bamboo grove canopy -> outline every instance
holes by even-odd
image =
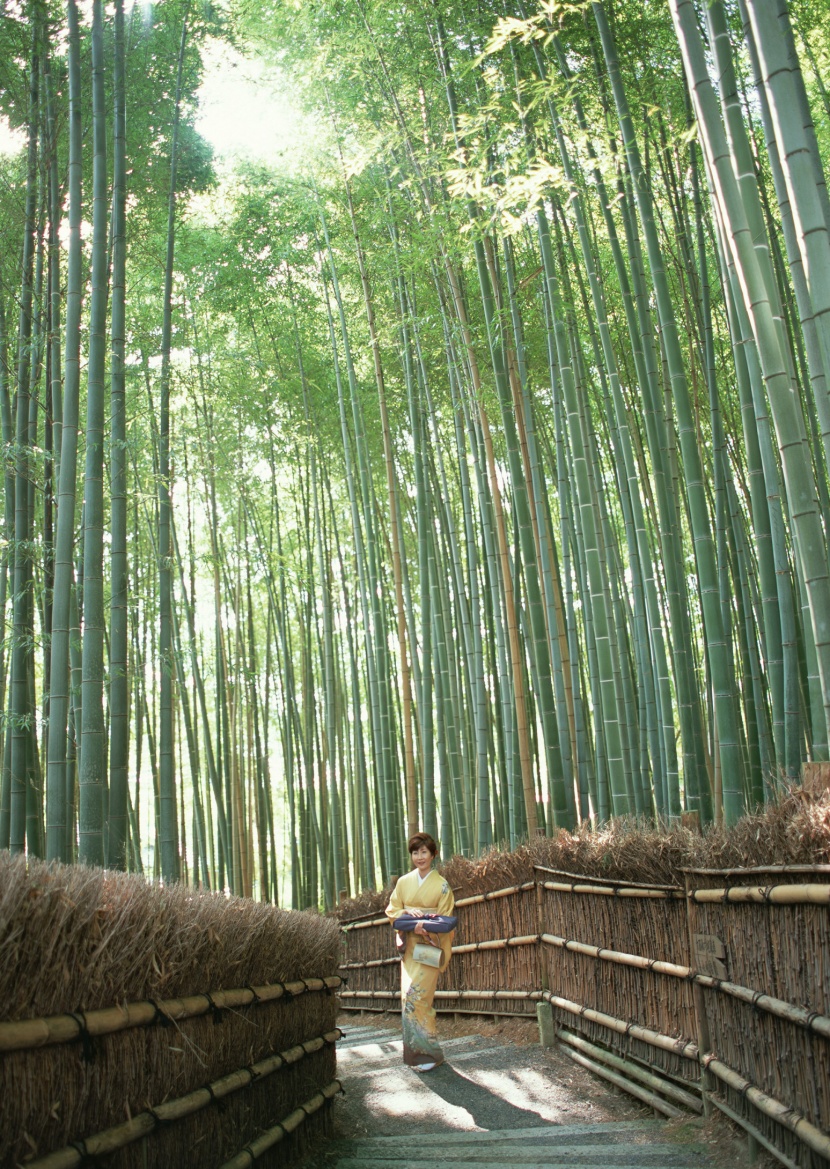
[[[0,650],[0,847],[53,859],[108,865],[308,907],[402,872],[406,833],[420,826],[440,838],[445,856],[631,814],[664,825],[687,810],[726,824],[775,796],[806,760],[827,759],[830,716],[830,206],[824,173],[830,145],[830,23],[825,0],[674,0],[658,4],[396,0],[137,5],[7,0],[0,17],[0,398],[5,480],[0,596],[6,631]],[[293,148],[265,159],[214,154],[195,126],[208,60],[255,62],[282,102],[296,113]]]

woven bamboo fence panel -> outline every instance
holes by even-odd
[[[345,924],[341,934],[341,948],[339,973],[346,982],[348,991],[364,994],[368,992],[380,992],[378,997],[360,998],[358,1002],[360,1009],[372,1011],[387,1010],[395,1007],[400,985],[400,973],[394,941],[394,933],[387,919],[373,916]],[[384,964],[364,967],[367,962]],[[351,1005],[344,997],[343,1005]]]
[[[724,950],[722,960],[729,981],[825,1016],[830,1015],[830,909],[827,904],[697,903],[690,899],[688,908],[691,933],[718,939]],[[830,1039],[714,989],[704,988],[701,998],[712,1049],[723,1062],[774,1098],[801,1113],[822,1132],[830,1132]],[[743,1093],[717,1081],[710,1087],[734,1111],[751,1122],[797,1164],[808,1169],[826,1169],[830,1161],[805,1146],[794,1134],[756,1108]],[[828,884],[830,870],[813,868],[687,873],[690,890],[752,886]]]
[[[538,949],[535,943],[455,953],[443,983],[438,987],[466,992],[474,990],[489,990],[535,991],[540,987],[540,970]],[[458,907],[459,926],[453,944],[462,947],[470,944],[538,936],[536,894],[533,884],[506,895]],[[439,1009],[445,1011],[473,1011],[535,1016],[535,1003],[528,1000],[449,999],[441,999]]]
[[[0,857],[0,1165],[72,1166],[95,1161],[103,1142],[111,1169],[218,1169],[265,1129],[276,1125],[333,1084],[335,1075],[337,930],[318,915],[293,914],[240,899],[202,894],[176,886],[163,890],[130,876]],[[309,1135],[328,1131],[330,1109],[322,1107],[296,1132],[263,1156],[260,1165],[290,1164],[300,1154]],[[262,1074],[248,1070],[278,1056]],[[233,1075],[233,1091],[222,1080]]]
[[[617,952],[688,965],[689,949],[685,901],[681,891],[652,886],[629,889],[643,896],[620,896],[618,886],[588,878],[581,879],[540,871],[542,932]],[[634,1022],[669,1036],[692,1042],[696,1036],[693,996],[688,981],[574,952],[547,944],[542,952],[548,988],[563,998],[627,1022]],[[559,1023],[623,1054],[649,1062],[676,1076],[696,1082],[701,1074],[695,1062],[557,1007],[554,1012]]]

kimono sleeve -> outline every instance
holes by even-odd
[[[437,913],[442,916],[451,916],[455,905],[454,895],[447,881],[443,880],[437,909]],[[455,934],[454,930],[446,934],[436,935],[442,952],[441,971],[445,970],[451,958],[453,941]]]
[[[437,908],[437,913],[442,916],[451,916],[455,905],[454,895],[447,881],[443,881],[441,892]]]

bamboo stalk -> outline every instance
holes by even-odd
[[[65,1014],[0,1024],[0,1051],[26,1050],[76,1040],[85,1033],[93,1038],[160,1021],[168,1022],[205,1015],[212,1010],[233,1009],[261,1002],[275,1001],[286,995],[293,998],[304,993],[337,989],[342,981],[337,975],[252,987],[246,987],[155,1002],[150,1000],[74,1014]]]
[[[535,1017],[532,1013],[522,1014],[515,1011],[502,1011],[494,1009],[486,1009],[480,1010],[464,1008],[448,1007],[443,1007],[436,1005],[435,1009],[438,1014],[467,1015],[479,1017],[484,1016],[488,1017],[525,1018],[535,1023]],[[385,1006],[374,1006],[362,1004],[354,1004],[340,1003],[341,1009],[345,1011],[391,1015],[397,1015],[399,1011]]]
[[[514,991],[498,989],[500,990],[447,990],[435,992],[435,997],[442,998],[457,998],[461,1000],[477,999],[500,1000],[529,1000],[536,1001],[541,997],[543,992],[539,991]]]
[[[511,947],[533,945],[539,942],[539,935],[533,934],[493,940],[488,940],[474,943],[470,943],[452,947],[452,954],[470,953],[481,950],[502,950]]]
[[[680,1110],[648,1090],[633,1083],[624,1076],[608,1067],[588,1058],[570,1047],[564,1047],[565,1053],[578,1064],[644,1102],[648,1105],[671,1119],[676,1119],[684,1115]]]
[[[724,868],[717,869],[711,868],[681,868],[681,872],[699,875],[716,875],[721,876],[746,875],[758,873],[812,873],[818,875],[825,875],[830,874],[830,864],[786,864],[782,865],[765,865],[748,867]]]
[[[342,932],[346,933],[354,931],[373,927],[389,925],[389,920],[386,916],[381,918],[374,918],[368,921],[360,921],[341,926]]]
[[[334,1080],[308,1101],[300,1106],[281,1122],[261,1134],[225,1164],[220,1169],[245,1169],[266,1151],[296,1129],[308,1117],[312,1115],[329,1100],[341,1092],[342,1088],[340,1081]]]
[[[228,1074],[210,1084],[184,1096],[149,1109],[133,1117],[129,1121],[102,1131],[29,1163],[35,1169],[72,1169],[90,1159],[108,1155],[151,1134],[160,1125],[181,1120],[207,1107],[211,1102],[225,1097],[284,1067],[296,1063],[307,1055],[315,1053],[343,1036],[339,1028],[323,1035],[304,1042],[284,1052],[266,1057],[256,1063]]]
[[[703,1113],[703,1104],[700,1098],[672,1083],[661,1076],[593,1044],[582,1037],[563,1028],[557,1028],[557,1039],[597,1061],[607,1064],[621,1074],[621,1078],[630,1077],[655,1090],[670,1097],[688,1109],[697,1113]],[[630,1087],[626,1085],[624,1090],[629,1091]]]
[[[457,900],[455,904],[456,909],[505,897],[522,892],[525,892],[535,888],[535,881],[529,881],[522,884],[471,896]]]
[[[540,936],[543,943],[577,953],[622,965],[631,966],[685,979],[692,979],[695,973],[692,968],[668,962],[650,959],[642,956],[611,950],[545,933]]]
[[[434,997],[438,999],[453,999],[468,1000],[472,999],[495,1000],[527,1000],[538,1001],[548,992],[536,991],[482,990],[457,990],[451,989],[436,991]],[[339,991],[339,999],[385,998],[389,999],[400,998],[401,994],[400,990],[389,991],[371,990]]]
[[[796,1135],[800,1141],[825,1158],[830,1158],[830,1136],[822,1132],[795,1109],[770,1096],[741,1076],[711,1053],[705,1053],[700,1062],[721,1081],[740,1093],[761,1112]]]
[[[798,885],[746,886],[691,890],[688,895],[691,900],[699,904],[736,903],[769,904],[780,904],[784,905],[807,904],[825,905],[830,904],[830,884],[806,884]]]
[[[383,966],[397,964],[401,961],[400,956],[396,955],[392,957],[383,959],[376,959],[362,962],[340,963],[337,969],[344,970],[351,970],[375,968]]]
[[[694,973],[694,981],[700,985],[713,988],[746,1003],[754,1008],[763,1010],[780,1018],[826,1038],[830,1038],[830,1017],[825,1016],[776,998],[730,982],[721,981],[712,976]]]
[[[670,892],[682,891],[680,886],[674,885],[664,885],[631,881],[622,882],[600,877],[591,876],[581,878],[593,885],[607,885],[622,888],[637,888]],[[534,871],[547,873],[573,879],[576,875],[565,870],[561,870],[540,865],[533,865]]]
[[[345,999],[387,999],[396,998],[400,999],[401,995],[400,990],[391,991],[371,990],[341,990],[337,998],[341,1001]],[[441,992],[435,992],[439,996]]]
[[[593,884],[585,884],[545,881],[542,886],[549,891],[600,895],[610,897],[639,898],[657,900],[681,900],[685,897],[682,891],[630,885],[620,886],[605,886]]]

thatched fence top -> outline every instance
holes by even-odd
[[[282,982],[334,972],[338,945],[337,925],[312,913],[295,913],[243,899],[176,886],[166,888],[148,883],[140,877],[79,866],[50,865],[0,852],[0,1021],[58,1014],[66,1008],[92,1010],[127,1001],[166,999],[248,985]]]
[[[175,1165],[206,1169],[236,1160],[252,1141],[267,1149],[279,1142],[279,1160],[287,1165],[301,1149],[297,1113],[303,1118],[302,1130],[326,1127],[327,1104],[334,1092],[337,967],[341,939],[336,923],[315,913],[296,913],[238,898],[176,886],[164,888],[127,875],[73,866],[53,866],[0,853],[0,1094],[0,1164],[69,1169],[92,1156],[111,1155],[113,1169]]]

